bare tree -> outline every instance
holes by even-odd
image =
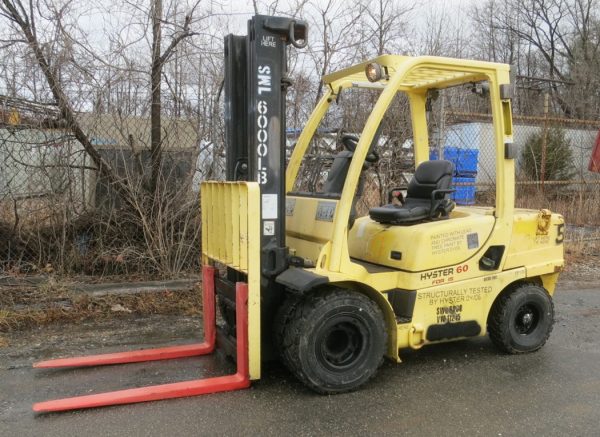
[[[316,1],[307,3],[306,14],[311,30],[311,41],[308,47],[308,53],[313,61],[319,82],[315,96],[315,102],[320,99],[323,89],[323,84],[320,78],[334,69],[349,65],[356,59],[361,44],[364,40],[364,33],[361,28],[361,21],[365,7],[359,3],[353,8],[349,8],[347,2],[336,0],[327,0],[323,2]]]
[[[509,56],[502,56],[504,62],[511,61],[518,63],[520,74],[533,75],[538,72],[537,64],[544,67],[539,73],[549,80],[548,87],[554,100],[564,114],[577,117],[590,116],[597,111],[589,96],[595,96],[599,76],[597,66],[600,62],[600,18],[598,14],[599,4],[597,0],[511,0],[500,5],[494,0],[490,0],[478,9],[473,18],[479,27],[478,37],[483,37],[486,32],[493,33],[493,37],[487,38],[489,45],[503,46],[497,42],[509,43],[512,51]],[[499,55],[494,49],[490,54],[495,57]]]
[[[514,8],[515,4],[502,1],[494,0],[490,0],[484,3],[476,4],[470,12],[470,17],[473,24],[475,36],[473,47],[473,54],[479,58],[495,62],[508,63],[514,66],[521,58],[521,40],[514,32],[505,32],[498,28],[498,21],[509,23],[513,26],[517,26],[517,12]]]
[[[10,24],[20,31],[21,38],[15,38],[19,42],[25,42],[33,53],[38,64],[47,81],[48,85],[65,121],[71,128],[76,138],[82,145],[95,164],[100,174],[107,178],[117,191],[126,199],[128,198],[128,182],[118,177],[108,162],[103,159],[77,121],[74,111],[68,98],[63,89],[59,76],[60,72],[58,63],[53,63],[44,52],[43,48],[38,38],[36,26],[36,16],[40,11],[35,9],[41,5],[30,1],[26,8],[20,0],[3,0],[0,9],[0,15],[9,20]],[[66,3],[60,10],[56,11],[53,18],[56,23],[56,29],[60,29],[62,16],[69,3]]]
[[[151,160],[151,175],[149,187],[152,193],[156,192],[162,161],[161,118],[161,88],[163,67],[179,44],[185,39],[195,34],[190,28],[192,14],[199,1],[194,6],[190,12],[186,14],[181,29],[172,36],[169,44],[163,52],[161,48],[162,38],[163,8],[163,4],[162,0],[153,0],[151,9],[152,27],[152,58],[150,78],[151,88],[151,113],[150,117],[151,127],[151,148],[150,152]]]
[[[389,51],[398,51],[401,46],[401,42],[406,35],[408,24],[408,15],[416,8],[414,4],[403,5],[396,1],[392,0],[378,0],[376,1],[369,1],[364,4],[364,9],[366,13],[364,24],[368,30],[367,40],[374,50],[377,55],[381,55]]]

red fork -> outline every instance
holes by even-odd
[[[33,405],[33,410],[37,412],[54,412],[113,405],[127,404],[199,395],[240,389],[250,387],[248,368],[248,285],[239,281],[236,285],[236,325],[237,347],[237,370],[235,374],[204,379],[200,379],[96,394],[41,402]],[[160,348],[45,361],[33,365],[37,368],[56,368],[107,365],[169,359],[209,354],[215,349],[216,327],[214,279],[215,269],[209,266],[203,266],[203,302],[205,339],[203,343]]]

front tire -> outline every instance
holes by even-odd
[[[292,294],[288,294],[280,306],[276,314],[274,321],[273,333],[275,345],[278,355],[284,364],[287,362],[288,358],[286,358],[285,354],[288,349],[289,344],[286,345],[286,340],[285,335],[286,329],[292,322],[296,310],[298,306],[302,301],[301,297]]]
[[[376,372],[382,361],[387,342],[387,335],[382,312],[374,302],[362,294],[342,289],[334,288],[321,292],[317,292],[308,296],[296,305],[287,325],[283,327],[280,349],[284,363],[297,378],[314,391],[325,394],[334,394],[353,390],[368,381]]]
[[[488,321],[488,331],[491,340],[499,349],[507,353],[516,354],[531,352],[538,350],[545,344],[553,328],[554,316],[554,308],[552,299],[548,293],[543,287],[533,284],[524,284],[515,288],[512,292],[500,296],[492,307]]]

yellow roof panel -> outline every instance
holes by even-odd
[[[329,84],[334,90],[338,87],[367,81],[365,73],[365,66],[371,62],[375,62],[385,67],[390,78],[398,72],[403,75],[401,82],[401,88],[407,90],[438,88],[443,88],[463,83],[484,80],[491,74],[498,70],[509,71],[510,65],[480,61],[428,56],[414,57],[391,55],[384,55],[329,74],[323,77],[324,83]],[[385,84],[389,81],[384,79],[380,83]]]

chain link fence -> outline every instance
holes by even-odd
[[[596,138],[600,129],[600,121],[562,118],[546,114],[539,116],[513,115],[513,141],[517,148],[515,194],[517,207],[533,209],[547,208],[564,215],[568,224],[576,226],[600,226],[600,174],[587,170]],[[430,159],[444,159],[452,161],[456,167],[453,182],[455,192],[451,196],[458,205],[494,206],[496,194],[496,151],[491,113],[480,111],[486,108],[485,103],[460,100],[455,94],[433,104],[429,116]],[[404,135],[398,136],[397,131],[383,134],[385,138],[379,140],[383,148],[378,164],[368,171],[366,178],[366,188],[358,203],[363,214],[370,208],[386,202],[388,191],[393,188],[406,187],[414,172],[414,153],[412,145],[410,127],[404,122]],[[480,110],[465,112],[464,108]]]
[[[214,172],[214,146],[200,140],[194,119],[162,117],[160,170],[152,173],[151,138],[151,123],[149,117],[122,116],[118,113],[80,113],[72,125],[66,125],[55,108],[19,99],[2,98],[0,106],[0,270],[17,273],[50,272],[101,274],[169,274],[197,269],[199,261],[199,228],[198,191],[199,181]],[[80,128],[95,152],[111,169],[111,173],[102,172],[75,133]]]
[[[112,179],[103,173],[75,134],[75,126],[65,125],[55,107],[17,99],[1,98],[0,103],[0,271],[21,273],[58,270],[65,273],[166,275],[197,270],[200,257],[198,191],[200,180],[223,178],[224,159],[222,141],[205,142],[194,117],[163,117],[159,181],[152,183],[151,120],[144,116],[124,116],[119,113],[81,113],[75,121],[99,155],[114,170]],[[587,227],[600,225],[600,175],[587,170],[600,121],[558,118],[547,114],[540,116],[514,116],[514,141],[520,151],[516,160],[516,206],[533,209],[546,208],[563,214],[568,224]],[[454,199],[458,205],[494,206],[496,177],[494,135],[490,114],[484,103],[449,95],[432,103],[429,113],[430,159],[450,159],[456,166]],[[377,145],[378,160],[368,163],[356,208],[358,216],[366,214],[369,208],[386,203],[389,189],[407,186],[414,172],[414,154],[409,110],[405,98],[399,97],[385,116]],[[318,192],[322,189],[334,156],[343,149],[340,141],[344,133],[360,133],[375,97],[348,93],[344,98],[345,107],[334,108],[315,135],[294,190]],[[292,148],[299,132],[289,131],[288,146]]]
[[[600,128],[600,121],[568,119],[549,116],[541,117],[516,115],[513,119],[513,139],[518,151],[516,162],[516,206],[533,209],[548,208],[564,215],[568,223],[575,225],[598,225],[600,221],[597,213],[600,209],[600,175],[589,171],[588,166],[595,140]],[[456,155],[459,159],[456,182],[467,182],[467,187],[456,199],[458,204],[494,205],[495,184],[495,154],[493,129],[490,116],[486,114],[449,111],[446,117],[444,141],[442,152],[447,159],[453,160]],[[465,166],[469,167],[464,174],[459,173]]]

